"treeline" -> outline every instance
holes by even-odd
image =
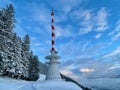
[[[12,5],[10,4],[11,5],[7,5],[6,8],[0,8],[0,76],[6,76],[18,79],[31,80],[37,80],[39,77],[39,61],[37,56],[33,55],[32,51],[30,49],[30,38],[28,34],[23,37],[22,39],[18,36],[12,31],[15,27],[15,23],[16,21],[14,15],[14,9]]]

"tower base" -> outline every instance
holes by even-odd
[[[59,72],[58,67],[59,62],[57,61],[53,61],[55,62],[48,62],[49,66],[46,76],[46,80],[61,80],[61,77]]]

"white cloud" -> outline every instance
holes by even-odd
[[[120,32],[120,20],[118,20],[118,22],[116,24],[115,30],[113,30],[107,35],[111,35],[109,36],[116,34],[118,32]]]
[[[82,12],[77,12],[78,14],[77,13],[78,16],[76,17],[81,18],[79,17],[83,18],[83,21],[81,22],[80,23],[82,27],[80,27],[79,32],[79,34],[85,34],[91,32],[93,30],[92,19],[91,21],[92,17],[92,13],[91,10],[86,10]]]
[[[113,69],[120,68],[120,64],[115,64],[111,66],[110,69]]]
[[[66,66],[65,66],[60,69],[60,72],[64,75],[68,76],[72,78],[77,79],[80,77],[76,75],[71,71],[72,66],[70,65]]]
[[[110,53],[103,56],[104,58],[113,56],[119,54],[120,54],[120,47],[119,47]]]
[[[111,40],[113,41],[118,40],[119,37],[120,39],[120,20],[119,20],[116,25],[115,30],[114,30],[107,35],[112,36]]]
[[[56,25],[55,28],[56,37],[69,37],[73,36],[72,30],[71,32],[72,27],[70,26],[69,25],[64,28],[63,26],[63,28],[59,26]]]
[[[106,9],[105,8],[101,8],[97,13],[97,14],[94,19],[95,19],[96,24],[95,22],[96,26],[96,31],[104,31],[108,28],[107,21],[108,13]]]
[[[81,68],[80,71],[81,72],[86,73],[95,71],[93,70],[95,69],[85,68]]]
[[[69,70],[63,69],[65,70],[60,70],[60,72],[64,75],[68,76],[74,79],[79,79],[79,76],[76,75]]]
[[[71,17],[70,18],[76,22],[76,25],[80,27],[79,30],[79,34],[86,34],[92,31],[101,32],[105,31],[105,29],[106,31],[108,27],[108,23],[107,20],[109,12],[104,8],[102,8],[96,12],[95,10],[91,9],[86,9],[82,10],[82,9],[75,10],[71,13]]]
[[[82,76],[86,78],[105,78],[106,77],[107,78],[112,76],[117,73],[113,71],[116,71],[114,69],[110,69],[113,65],[113,63],[110,63],[106,62],[108,63],[102,62],[97,62],[93,61],[91,64],[87,64],[87,68],[82,68],[81,71],[83,71]],[[88,72],[90,73],[87,73]]]
[[[118,39],[120,36],[120,32],[118,33],[112,37],[112,39],[113,41]]]
[[[85,42],[82,46],[81,52],[82,50],[83,52],[89,47],[90,43],[91,42],[86,41],[88,42]]]
[[[79,33],[77,34],[83,34],[81,35],[86,34],[92,31],[92,26],[89,26],[89,25],[85,27],[79,29]]]
[[[102,34],[100,33],[95,36],[96,39],[100,38]]]
[[[67,76],[73,74],[71,71],[64,69],[65,70],[60,70],[61,73]]]
[[[53,0],[52,4],[52,8],[53,7],[56,9],[60,9],[58,10],[65,12],[63,13],[67,13],[76,6],[82,3],[82,2],[86,2],[86,0],[68,0],[70,1],[66,0],[56,0],[58,1],[54,0]],[[62,9],[61,7],[62,5]]]

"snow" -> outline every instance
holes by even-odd
[[[39,81],[44,81],[46,76],[44,74],[40,74],[39,78],[40,77],[38,80]]]
[[[120,90],[120,78],[101,78],[97,79],[85,79],[80,81],[80,83],[84,86],[86,86],[92,89],[93,90]]]
[[[75,84],[71,82],[67,82],[63,80],[44,80],[45,76],[43,75],[41,75],[41,79],[40,79],[37,81],[29,81],[19,80],[13,79],[6,77],[0,77],[0,90],[83,90]]]

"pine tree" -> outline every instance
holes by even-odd
[[[23,39],[24,44],[24,48],[26,52],[27,50],[29,53],[30,47],[30,38],[28,34],[26,35],[25,35]]]
[[[34,79],[32,80],[37,80],[39,77],[39,61],[38,56],[35,55],[33,58],[33,62],[31,64],[33,63],[34,70],[33,68],[34,74],[33,72]]]
[[[4,18],[4,22],[6,23],[4,23],[6,31],[9,32],[11,32],[15,26],[14,24],[15,22],[14,12],[14,8],[13,8],[12,4],[8,4],[10,5],[7,5],[7,7],[4,12],[5,12]]]
[[[1,57],[2,57],[0,61],[1,65],[2,68],[0,68],[0,72],[2,72],[1,75],[5,75],[10,77],[14,77],[16,75],[16,71],[17,61],[16,62],[17,58],[16,60],[13,50],[15,49],[13,48],[14,46],[13,42],[11,38],[13,34],[11,31],[12,31],[15,19],[14,16],[14,10],[12,5],[11,4],[6,7],[8,8],[2,8],[4,9],[0,10],[0,43],[1,41],[0,46],[0,53]]]
[[[29,59],[30,55],[30,38],[28,34],[23,37],[22,50],[22,58],[23,56],[22,60],[24,61],[23,66],[24,64],[24,75],[23,76],[27,79],[29,76],[29,71],[28,73],[30,63]]]
[[[33,56],[33,53],[31,52],[29,60],[30,61],[29,70],[29,78],[27,79],[32,80],[36,81],[39,77],[39,61],[37,56]]]

